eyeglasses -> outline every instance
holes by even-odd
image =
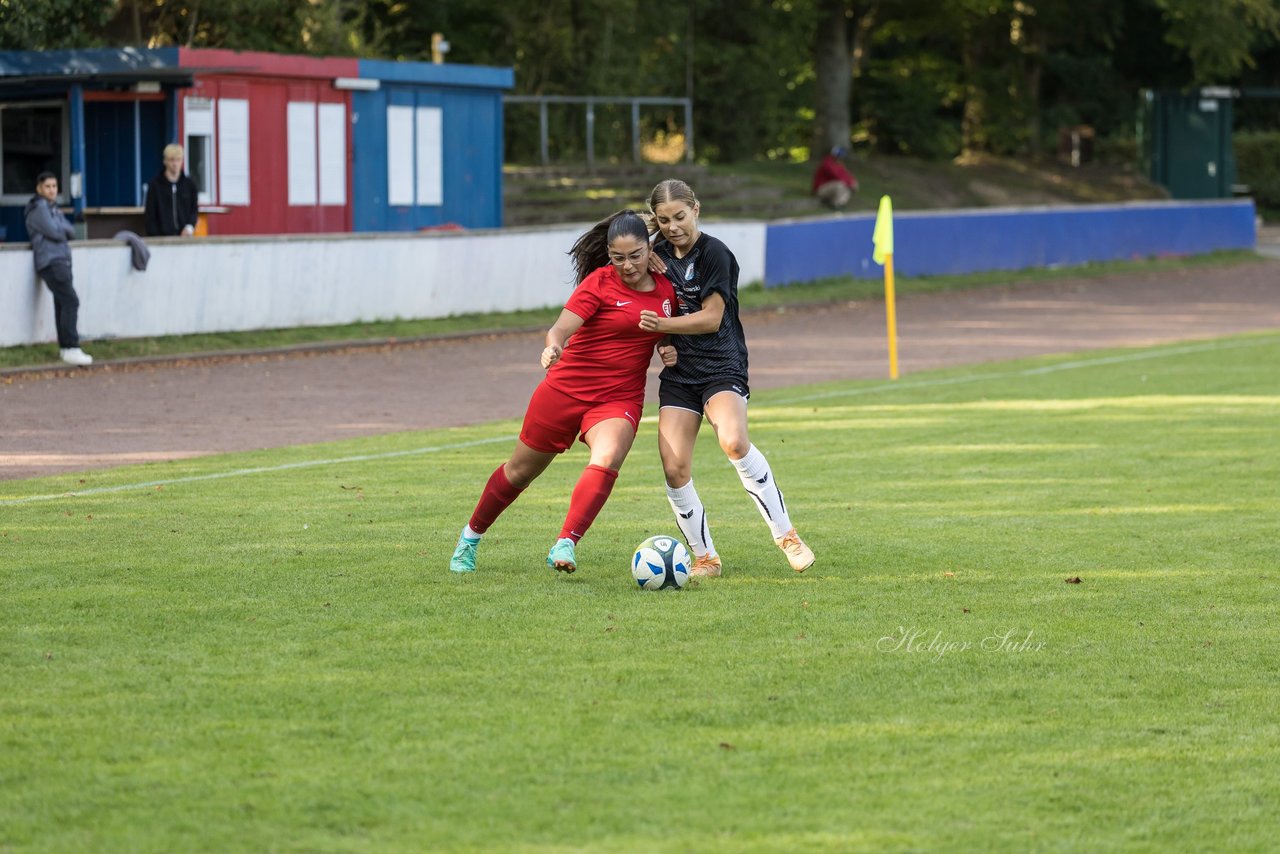
[[[608,256],[610,263],[616,266],[621,266],[625,264],[629,261],[634,264],[639,265],[648,252],[648,248],[641,248],[627,255],[619,253],[609,252]]]

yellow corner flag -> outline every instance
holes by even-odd
[[[884,265],[887,331],[890,377],[895,380],[899,377],[897,346],[896,313],[893,258],[894,258],[894,238],[892,216],[892,205],[890,197],[886,195],[881,198],[873,235],[873,258],[875,262]]]
[[[873,240],[874,247],[873,258],[876,263],[884,265],[886,257],[894,254],[894,235],[892,218],[893,214],[891,199],[886,195],[881,198],[874,229]]]

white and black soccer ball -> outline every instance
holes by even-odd
[[[647,590],[682,589],[687,583],[692,562],[689,552],[681,540],[663,535],[649,537],[636,548],[632,561],[632,574],[640,588]]]

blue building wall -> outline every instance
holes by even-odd
[[[25,202],[23,206],[0,206],[0,240],[7,242],[23,242],[29,239],[26,231],[24,216]],[[33,187],[31,195],[35,195]]]
[[[352,92],[353,132],[353,227],[355,231],[413,230],[452,223],[468,228],[499,227],[502,223],[502,163],[503,117],[502,92],[514,84],[512,69],[360,60],[360,78],[380,80],[379,90]],[[442,204],[437,206],[418,205],[392,206],[388,203],[387,106],[441,107],[444,159]]]
[[[90,102],[85,105],[85,135],[91,144],[86,145],[86,173],[85,203],[89,207],[142,205],[141,187],[161,169],[163,147],[165,143],[165,106],[163,102],[148,101],[144,102]]]
[[[114,48],[106,49],[43,51],[0,51],[0,104],[19,104],[29,101],[66,100],[69,171],[85,176],[82,197],[69,203],[78,212],[87,207],[138,205],[135,183],[147,180],[159,166],[162,144],[176,132],[174,97],[170,95],[171,103],[141,102],[140,125],[136,124],[132,103],[85,101],[84,93],[141,79],[163,81],[167,93],[186,83],[190,74],[178,68],[178,48]],[[6,241],[15,242],[28,240],[23,217],[25,203],[0,205],[0,225]],[[69,175],[61,175],[61,189],[65,199],[70,189]]]
[[[1142,203],[1062,208],[899,213],[895,215],[895,272],[908,276],[959,274],[993,270],[1010,270],[1149,257],[1189,255],[1256,246],[1255,208],[1252,200],[1196,203]],[[816,221],[771,224],[767,229],[765,283],[769,287],[840,276],[879,277],[883,269],[872,261],[874,214]]]

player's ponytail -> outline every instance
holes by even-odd
[[[609,263],[608,247],[619,236],[631,236],[648,243],[649,231],[644,219],[635,210],[627,209],[615,213],[598,223],[578,238],[569,252],[575,269],[575,286],[583,281],[591,272]]]

